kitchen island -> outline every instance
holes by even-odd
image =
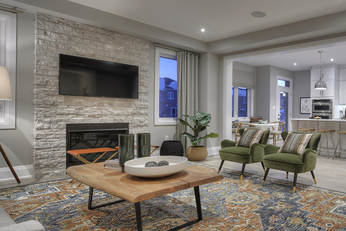
[[[328,133],[329,145],[329,150],[331,157],[334,153],[334,148],[338,141],[339,137],[338,130],[346,131],[346,119],[319,119],[299,118],[290,118],[290,124],[289,131],[298,131],[298,128],[314,128],[316,133],[318,129],[327,130],[335,130],[335,132],[330,135]],[[339,142],[339,144],[336,156],[340,156],[342,158],[346,158],[346,135],[341,135],[341,146]],[[321,155],[327,155],[326,134],[322,134],[320,145],[321,149]]]

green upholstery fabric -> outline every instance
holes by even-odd
[[[302,155],[291,153],[277,153],[279,148],[272,145],[266,145],[264,149],[265,157],[263,157],[263,161],[266,168],[280,170],[288,172],[301,173],[314,170],[316,166],[317,154],[316,150],[322,134],[314,133]],[[282,137],[284,140],[287,138],[288,132],[282,132]]]
[[[221,148],[219,151],[219,153],[221,160],[225,160],[240,163],[246,164],[253,163],[262,162],[262,160],[265,154],[264,152],[264,148],[266,143],[263,144],[262,142],[266,141],[267,143],[270,131],[266,130],[262,136],[260,143],[256,143],[252,144],[250,148],[244,147],[235,146],[236,143],[232,141],[226,139],[221,142]],[[244,131],[244,129],[239,129],[239,133],[242,135]]]

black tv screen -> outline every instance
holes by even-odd
[[[134,99],[138,99],[138,66],[105,61],[86,58],[60,54],[59,57],[59,94],[62,95],[87,96],[100,97],[129,98]]]

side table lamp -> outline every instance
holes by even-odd
[[[12,96],[10,83],[8,71],[6,67],[0,66],[0,100],[12,100]],[[17,183],[21,183],[21,182],[16,173],[10,161],[5,153],[4,149],[2,147],[0,143],[0,151],[10,169],[17,182]]]

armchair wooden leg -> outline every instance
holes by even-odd
[[[12,165],[1,145],[0,146],[0,151],[2,154],[5,160],[11,171],[17,182],[17,183],[21,183],[21,182],[16,173]]]
[[[317,184],[314,173],[315,172],[311,171],[311,174],[315,184]]]
[[[264,171],[265,173],[265,167],[263,162],[262,160],[261,164]]]
[[[297,180],[298,173],[294,173],[294,177],[293,188],[293,193],[295,193],[296,184]]]
[[[268,175],[270,169],[268,167],[265,172],[265,174],[262,182],[262,186],[263,186],[266,179]]]
[[[240,180],[242,180],[245,168],[246,164],[244,163],[242,166],[241,176]]]
[[[219,167],[218,172],[219,175],[219,171],[220,172],[225,160],[222,160]]]

